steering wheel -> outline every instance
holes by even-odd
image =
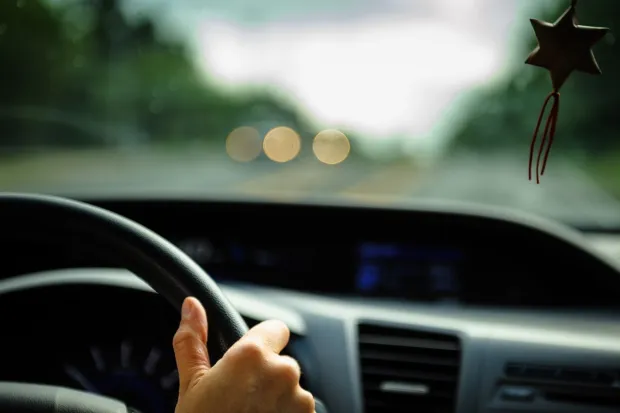
[[[68,249],[77,244],[94,246],[121,267],[126,268],[142,279],[180,311],[184,299],[188,296],[194,296],[205,306],[209,319],[209,337],[220,338],[208,342],[210,358],[215,363],[228,348],[243,336],[248,328],[242,317],[230,303],[210,276],[190,258],[175,246],[160,236],[133,221],[106,210],[80,202],[51,196],[15,194],[0,194],[0,221],[3,225],[2,236],[10,240],[18,234],[32,240],[53,236],[56,243]],[[132,411],[121,402],[101,396],[54,386],[6,382],[0,382],[0,413],[124,413]]]

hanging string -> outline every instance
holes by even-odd
[[[578,23],[577,15],[576,10],[577,5],[578,1],[576,0],[571,0],[569,10],[571,14],[572,12],[572,20],[575,25],[579,24]]]
[[[541,109],[535,129],[533,133],[530,149],[528,172],[529,180],[532,180],[532,168],[534,152],[539,131],[546,108],[550,100],[554,100],[549,114],[547,118],[541,142],[539,147],[536,166],[536,180],[538,185],[540,182],[540,176],[544,174],[551,147],[553,143],[555,134],[559,111],[560,95],[558,91],[554,90],[547,96]],[[544,159],[541,155],[545,152]],[[545,151],[545,143],[548,143]],[[541,157],[543,161],[541,169]]]
[[[576,9],[578,1],[576,0],[571,0],[570,2],[570,6],[569,8],[573,16],[573,20],[574,24],[577,24]]]
[[[555,135],[558,118],[560,102],[560,94],[557,87],[546,97],[540,112],[539,116],[532,138],[530,149],[528,172],[529,181],[532,180],[532,171],[534,152],[538,135],[542,121],[544,115],[549,101],[553,100],[552,106],[547,119],[538,151],[536,166],[536,183],[540,184],[540,177],[544,174]],[[575,9],[579,0],[570,0],[570,11],[572,14],[573,22],[577,25]]]

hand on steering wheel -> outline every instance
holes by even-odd
[[[163,238],[135,222],[106,210],[71,200],[41,195],[0,193],[0,222],[5,230],[0,235],[10,242],[29,241],[52,237],[55,243],[70,251],[76,244],[84,248],[90,247],[99,254],[104,253],[117,267],[129,269],[179,310],[185,304],[181,325],[174,341],[181,386],[177,413],[311,413],[315,410],[323,411],[322,404],[313,400],[311,395],[299,387],[299,367],[295,361],[279,354],[289,340],[289,330],[280,322],[268,321],[257,326],[248,332],[246,323],[209,275],[178,248]],[[131,411],[124,403],[110,398],[56,386],[13,382],[0,382],[0,413],[57,413],[66,412],[89,413],[119,413]],[[208,328],[205,310],[200,302],[206,307],[211,322]],[[206,348],[208,331],[211,337]],[[198,299],[185,299],[191,295]]]
[[[300,368],[295,359],[279,355],[289,341],[289,329],[280,321],[266,321],[256,326],[230,348],[216,365],[211,365],[206,347],[208,331],[206,313],[199,301],[190,297],[184,301],[182,309],[182,318],[179,328],[174,337],[173,343],[179,375],[179,398],[175,413],[200,413],[204,412],[233,413],[253,412],[260,413],[314,413],[315,405],[313,396],[299,386]]]

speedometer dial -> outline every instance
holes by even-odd
[[[145,413],[168,413],[174,411],[178,389],[178,376],[171,353],[149,343],[142,342],[138,340],[128,338],[116,343],[91,345],[86,352],[72,358],[63,364],[63,370],[77,387],[90,392],[107,396],[123,401],[127,405]]]

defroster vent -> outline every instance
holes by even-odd
[[[365,413],[454,413],[456,407],[461,355],[461,347],[459,338],[452,335],[423,332],[404,328],[396,328],[365,324],[359,324],[359,346]]]

